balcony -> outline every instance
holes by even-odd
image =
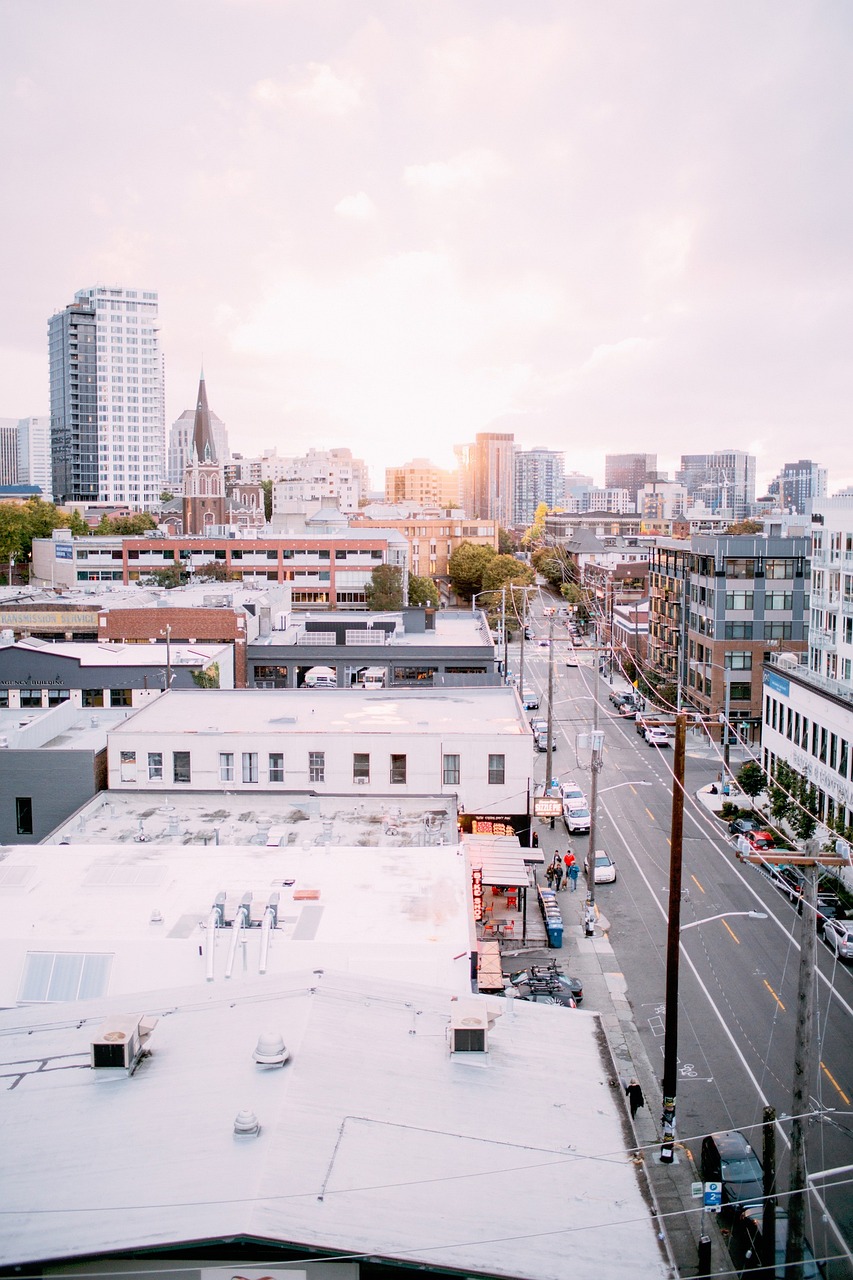
[[[837,633],[823,629],[814,627],[810,631],[809,640],[811,645],[816,648],[822,650],[834,650],[837,646]]]

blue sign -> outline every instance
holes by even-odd
[[[722,1184],[719,1182],[710,1181],[704,1183],[704,1192],[703,1205],[705,1209],[708,1209],[719,1212],[722,1202]]]
[[[73,545],[71,544],[55,543],[55,559],[73,560]]]
[[[770,688],[784,696],[788,697],[790,693],[790,681],[785,677],[780,675],[776,672],[765,668],[764,673],[764,684]]]

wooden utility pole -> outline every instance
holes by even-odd
[[[763,1113],[763,1147],[762,1152],[763,1184],[762,1253],[761,1261],[762,1265],[761,1280],[775,1280],[776,1206],[776,1155],[775,1140],[776,1110],[771,1106],[765,1106]]]
[[[665,1012],[664,1067],[662,1086],[663,1098],[661,1161],[670,1164],[674,1158],[676,1107],[680,939],[680,913],[682,889],[682,867],[684,788],[686,748],[686,714],[681,712],[676,716],[675,729],[670,854]]]
[[[548,704],[547,727],[546,775],[545,786],[545,793],[549,793],[552,776],[553,756],[553,702],[554,668],[553,640],[554,636],[554,619],[552,614],[549,620],[548,645],[549,662],[548,673]]]
[[[816,947],[817,867],[813,864],[803,868],[804,882],[801,906],[801,943],[798,987],[792,1106],[790,1194],[788,1204],[788,1231],[786,1251],[786,1274],[794,1280],[802,1280],[805,1215],[806,1173],[805,1129],[807,1113],[810,1108],[810,1089],[814,1076],[814,1044],[813,1031]]]

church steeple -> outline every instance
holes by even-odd
[[[210,415],[207,398],[203,366],[200,377],[194,421],[191,452],[191,460],[201,463],[216,463],[216,448],[210,421]]]

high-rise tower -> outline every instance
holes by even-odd
[[[102,501],[138,507],[155,506],[163,486],[165,463],[165,423],[162,358],[159,347],[158,296],[154,292],[99,286],[78,291],[72,303],[48,321],[51,410],[51,442],[54,497],[58,501]]]

